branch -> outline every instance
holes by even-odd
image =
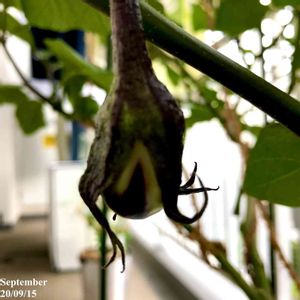
[[[74,114],[68,113],[63,110],[61,106],[61,101],[54,102],[49,98],[41,94],[37,89],[33,87],[23,74],[11,55],[6,46],[4,40],[2,40],[2,45],[5,52],[8,58],[15,69],[17,73],[22,80],[24,85],[32,92],[39,97],[40,100],[48,104],[56,111],[65,117],[66,119],[79,122],[84,126],[94,128],[96,128],[95,122],[92,120],[82,120],[78,118],[76,118]]]
[[[146,38],[151,42],[219,82],[251,103],[300,136],[300,128],[299,124],[300,116],[300,103],[296,100],[230,59],[206,45],[189,34],[160,14],[144,2],[141,2],[141,9],[143,17],[144,30]],[[109,13],[108,0],[84,0],[84,1],[107,14]]]
[[[282,250],[277,240],[275,229],[269,217],[269,215],[264,206],[260,201],[256,201],[256,203],[260,210],[263,218],[265,221],[269,230],[270,237],[273,247],[277,253],[279,258],[282,262],[284,266],[287,270],[289,272],[290,276],[294,281],[295,282],[298,289],[300,292],[300,279],[298,275],[291,265],[287,260],[284,255]]]
[[[218,261],[220,263],[219,270],[223,271],[235,284],[241,288],[250,299],[255,300],[264,299],[259,296],[257,288],[248,284],[244,278],[240,274],[229,261],[226,257],[224,250],[219,243],[215,242],[211,242],[206,239],[199,230],[193,227],[185,227],[188,233],[187,237],[190,239],[195,241],[201,244],[201,248],[205,249],[206,254],[210,254],[214,256]],[[209,262],[208,265],[212,267]]]
[[[23,74],[11,55],[6,46],[5,42],[2,42],[2,45],[5,52],[8,58],[19,76],[22,80],[25,86],[35,94],[44,102],[45,102],[51,106],[52,106],[53,109],[57,111],[61,114],[68,119],[72,119],[72,114],[69,114],[62,110],[62,108],[55,103],[53,103],[50,99],[43,95],[36,89],[33,87]]]
[[[264,290],[271,298],[271,292],[270,283],[265,272],[264,266],[262,261],[259,255],[256,244],[256,227],[257,223],[255,209],[255,203],[252,198],[248,198],[247,203],[247,210],[245,219],[241,226],[241,231],[246,247],[245,254],[245,258],[248,269],[248,272],[252,279],[255,286]]]

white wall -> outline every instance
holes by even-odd
[[[14,225],[18,218],[20,210],[19,203],[17,195],[16,172],[15,160],[14,143],[14,139],[15,121],[12,107],[6,106],[1,106],[0,109],[0,166],[0,219],[0,225]]]
[[[15,107],[8,105],[2,105],[0,108],[0,184],[0,215],[2,219],[2,225],[12,225],[17,222],[20,212],[20,205],[17,182],[17,169],[15,157],[15,133],[17,129],[15,118]],[[29,70],[29,48],[25,43],[13,37],[8,39],[7,46],[10,52],[15,58],[16,62],[20,65],[21,71],[28,75]],[[18,84],[20,81],[17,74],[8,60],[2,48],[0,46],[0,83],[13,84]]]
[[[48,207],[47,169],[50,162],[56,158],[56,152],[55,148],[45,148],[43,145],[43,138],[49,131],[49,127],[41,130],[30,136],[25,136],[21,131],[16,121],[15,114],[15,108],[13,105],[5,104],[0,106],[0,192],[0,219],[2,215],[4,225],[12,225],[17,222],[19,216],[26,207],[44,207],[43,211]],[[25,76],[30,77],[30,49],[28,45],[15,37],[10,37],[7,42],[7,46],[9,51]],[[0,47],[0,84],[18,85],[21,81],[2,48]]]
[[[18,130],[15,135],[15,155],[17,171],[17,178],[20,200],[24,212],[45,212],[48,208],[48,194],[49,190],[48,185],[48,175],[47,171],[51,161],[56,160],[56,147],[49,148],[45,147],[43,141],[44,137],[47,133],[47,127],[46,129],[42,129],[30,136],[26,136]]]

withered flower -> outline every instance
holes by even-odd
[[[186,217],[179,212],[177,206],[178,195],[211,190],[202,186],[197,189],[189,189],[195,180],[196,172],[196,164],[190,180],[180,188],[182,168],[181,164],[183,147],[184,120],[183,114],[172,96],[155,75],[146,48],[140,18],[140,12],[137,0],[110,0],[110,6],[112,27],[113,59],[115,78],[111,89],[97,116],[97,122],[96,135],[90,151],[87,168],[81,179],[79,187],[81,196],[98,221],[108,233],[113,245],[113,255],[108,264],[114,260],[117,247],[121,250],[124,265],[124,254],[123,245],[112,231],[107,220],[95,204],[100,194],[109,207],[118,215],[129,218],[145,218],[164,208],[168,217],[177,222],[184,223],[192,223],[200,217],[204,209],[191,218]]]

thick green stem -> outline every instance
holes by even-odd
[[[167,19],[145,3],[141,1],[141,6],[145,35],[148,40],[214,79],[233,91],[293,131],[300,136],[300,103],[296,100],[230,59],[201,42],[194,37],[184,31],[178,26]],[[109,13],[108,0],[83,0],[107,14]]]
[[[234,267],[229,261],[226,256],[223,250],[221,249],[215,244],[204,239],[202,241],[205,245],[207,251],[215,257],[220,264],[220,270],[232,280],[235,284],[241,288],[248,297],[252,300],[272,300],[261,295],[260,290],[255,287],[250,285]],[[192,233],[194,229],[191,225],[184,225],[183,227],[190,233]]]
[[[249,285],[248,284],[242,277],[238,271],[231,265],[223,253],[214,253],[215,256],[220,263],[221,264],[221,268],[225,273],[229,275],[232,280],[246,293],[250,300],[251,299],[259,299],[256,293],[254,288]]]

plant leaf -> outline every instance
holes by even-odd
[[[0,104],[12,104],[16,106],[16,116],[19,124],[21,128],[25,134],[30,134],[34,132],[45,125],[44,117],[42,109],[42,104],[39,102],[30,100],[26,94],[22,91],[20,86],[8,85],[0,85]]]
[[[0,0],[0,3],[4,4],[5,5],[7,6],[5,7],[14,7],[20,10],[22,10],[22,7],[21,0]]]
[[[300,1],[298,0],[272,0],[272,4],[273,4],[280,7],[289,6],[287,5],[293,6],[297,8],[299,8],[300,6]]]
[[[86,61],[74,50],[64,42],[61,40],[53,40],[47,39],[45,42],[47,46],[54,54],[64,65],[66,69],[72,70],[72,73],[76,73],[77,76],[82,75],[100,87],[107,91],[110,87],[112,79],[112,73],[109,71],[103,70],[95,65],[91,64]]]
[[[24,25],[19,23],[17,20],[8,13],[6,13],[6,20],[3,12],[0,12],[0,29],[4,29],[9,32],[9,33],[18,37],[29,43],[31,45],[33,45],[33,38],[30,29],[29,25],[27,24]]]
[[[260,4],[259,0],[222,0],[220,7],[217,11],[216,18],[216,29],[226,32],[230,35],[235,36],[241,33],[246,30],[253,28],[258,28],[268,8]]]
[[[44,115],[42,109],[42,105],[40,102],[32,101],[22,101],[18,103],[16,111],[16,116],[20,126],[25,134],[31,134],[45,125]]]
[[[173,68],[167,65],[166,64],[166,68],[168,76],[172,83],[176,86],[179,84],[181,77]]]
[[[182,27],[183,16],[185,12],[184,5],[184,0],[178,0],[174,2],[175,9],[171,12],[173,13],[169,13],[168,16],[171,20],[175,22],[178,26]]]
[[[28,97],[22,91],[20,86],[10,85],[0,85],[0,105],[3,104],[8,103],[13,104],[17,104],[20,102],[24,101],[28,101]]]
[[[81,120],[90,120],[97,112],[99,107],[96,101],[90,96],[86,97],[80,97],[76,98],[76,102],[74,103],[75,115],[77,114]]]
[[[257,137],[260,133],[262,129],[262,127],[253,125],[249,125],[245,123],[241,122],[242,131],[243,130],[244,130],[249,132]]]
[[[290,206],[300,206],[300,138],[290,131],[282,126],[277,124],[272,124],[262,129],[256,145],[250,154],[246,174],[244,185],[244,189],[247,193],[260,199],[264,199],[274,203]]]
[[[191,115],[187,118],[185,120],[186,129],[191,127],[195,124],[202,121],[207,121],[211,120],[214,116],[210,110],[209,111],[208,107],[203,104],[195,103],[191,103],[190,106],[191,111]]]
[[[83,76],[73,75],[75,76],[67,76],[67,78],[64,82],[64,92],[68,97],[70,101],[72,104],[73,105],[74,98],[78,97],[80,94],[83,86],[85,82],[85,77]]]
[[[145,2],[147,3],[156,10],[162,14],[164,14],[164,7],[160,1],[156,0],[146,0]]]
[[[107,18],[96,10],[82,1],[78,0],[22,0],[22,4],[25,14],[31,25],[39,28],[57,31],[67,31],[75,29],[79,29],[91,32],[95,32],[107,36],[109,29],[109,23]]]
[[[207,28],[208,26],[208,22],[207,15],[204,11],[199,4],[193,4],[192,7],[192,22],[193,28],[195,31]]]
[[[80,76],[76,75],[78,76],[68,77],[68,78],[65,83],[64,88],[64,92],[67,96],[73,107],[75,116],[78,116],[79,119],[84,120],[88,120],[92,118],[97,112],[99,107],[97,103],[91,96],[85,97],[84,98],[81,94],[82,88],[85,82],[86,81],[84,77]]]

